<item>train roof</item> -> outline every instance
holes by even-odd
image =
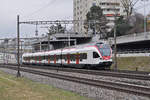
[[[104,42],[99,42],[97,43],[92,43],[79,45],[67,47],[65,48],[59,49],[48,51],[44,51],[45,55],[49,54],[49,52],[54,53],[56,53],[57,51],[57,53],[62,51],[63,49],[63,52],[67,52],[65,53],[70,52],[76,51],[75,52],[81,51],[81,47],[82,49],[88,47],[89,48],[91,46],[97,45],[104,44]],[[26,53],[25,56],[37,56],[41,54],[43,52],[37,52],[33,53]]]
[[[87,44],[82,44],[74,46],[66,47],[69,48],[78,48],[83,47],[92,46],[100,44],[104,44],[104,42],[95,42],[97,43],[93,42],[95,43],[87,43],[89,44],[85,43]]]

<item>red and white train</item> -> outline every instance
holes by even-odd
[[[80,68],[84,68],[88,67],[93,68],[91,67],[106,68],[110,68],[110,67],[112,63],[112,50],[108,44],[100,43],[96,43],[94,44],[83,46],[75,47],[71,48],[67,48],[50,51],[43,52],[31,53],[23,54],[23,58],[22,63],[25,64],[41,65],[45,65],[62,66],[73,67]]]

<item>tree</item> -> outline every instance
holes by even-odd
[[[103,13],[102,9],[98,6],[93,6],[89,9],[91,10],[86,14],[86,20],[84,24],[84,28],[88,31],[88,29],[91,29],[93,31],[93,35],[95,33],[99,33],[102,37],[100,38],[106,38],[107,36],[107,29],[106,31],[107,25],[106,27],[107,22],[106,18],[103,14]]]
[[[132,29],[132,26],[127,22],[129,21],[125,21],[127,20],[123,18],[125,17],[121,16],[115,21],[116,25],[116,36],[120,36],[125,35],[129,32],[128,31]],[[113,34],[111,34],[115,31],[114,30],[113,28],[110,33],[109,32],[108,37],[113,37]]]
[[[63,28],[61,24],[57,24],[58,32],[59,33],[64,33],[65,32],[65,28],[64,27]]]
[[[134,15],[129,17],[129,24],[130,24],[134,27],[130,30],[129,30],[127,34],[140,33],[144,31],[144,22],[143,24],[144,16],[142,14],[136,13]]]
[[[120,36],[129,34],[140,33],[144,31],[143,29],[144,25],[143,24],[144,16],[138,13],[136,13],[133,15],[128,17],[127,19],[123,18],[123,16],[120,16],[116,21],[116,32],[117,36]],[[113,31],[113,28],[112,30],[108,35],[109,37],[113,37],[113,33],[112,35]]]
[[[124,8],[127,15],[127,17],[131,15],[133,11],[134,6],[136,5],[139,0],[121,0],[121,2]]]

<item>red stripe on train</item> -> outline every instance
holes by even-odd
[[[50,55],[48,58],[48,64],[50,64]]]
[[[76,64],[79,64],[79,60],[80,54],[77,54],[76,57]]]
[[[70,54],[67,54],[67,63],[70,64]]]
[[[54,64],[56,64],[56,55],[54,55]]]

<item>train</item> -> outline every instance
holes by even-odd
[[[25,65],[38,65],[55,66],[69,67],[82,68],[92,68],[109,69],[112,63],[113,63],[112,58],[112,51],[111,47],[108,44],[101,42],[97,43],[96,43],[85,45],[77,46],[66,48],[59,49],[55,50],[41,52],[31,53],[26,53],[22,55],[22,63]]]
[[[16,57],[17,57],[15,53],[11,53],[5,52],[2,53],[1,51],[0,56],[0,64],[17,64],[17,62]]]

